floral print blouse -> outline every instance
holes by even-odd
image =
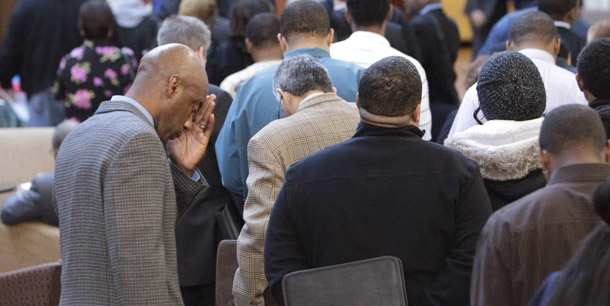
[[[97,41],[85,40],[83,45],[74,49],[62,58],[57,73],[57,79],[55,84],[56,98],[64,103],[67,118],[81,122],[93,115],[102,102],[108,100],[114,95],[122,95],[126,93],[131,85],[136,69],[137,63],[132,50],[127,48],[121,49],[105,41]]]

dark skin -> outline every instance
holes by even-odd
[[[143,57],[134,82],[126,96],[138,101],[153,117],[154,127],[162,142],[166,144],[169,157],[176,166],[188,175],[192,175],[197,165],[204,157],[215,123],[213,112],[216,97],[213,95],[207,96],[208,88],[208,81],[204,66],[195,52],[183,45],[177,44],[169,44],[154,49]]]

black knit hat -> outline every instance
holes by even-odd
[[[546,96],[544,84],[537,68],[533,62],[523,54],[517,52],[507,51],[492,55],[482,68],[478,79],[477,90],[481,110],[487,120],[496,119],[522,121],[529,120],[541,117],[546,107]]]

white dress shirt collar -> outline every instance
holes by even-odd
[[[571,26],[572,27],[569,23],[561,21],[554,21],[555,26],[558,27],[567,28],[565,29],[571,30]]]
[[[555,60],[553,56],[548,52],[544,50],[532,48],[527,48],[519,51],[521,53],[533,60],[539,60],[552,63],[554,64]]]

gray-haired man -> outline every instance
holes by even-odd
[[[236,305],[247,305],[254,300],[261,305],[263,293],[267,287],[267,281],[264,274],[263,261],[263,249],[267,225],[271,210],[284,180],[285,171],[294,163],[329,146],[349,139],[354,133],[359,121],[359,114],[355,105],[347,102],[337,96],[333,87],[328,73],[322,64],[309,55],[300,55],[283,61],[276,71],[273,82],[274,91],[287,118],[279,119],[270,123],[253,136],[248,144],[248,157],[249,175],[246,182],[249,191],[244,208],[244,218],[246,223],[242,230],[238,240],[237,252],[239,268],[236,274],[233,289]]]

